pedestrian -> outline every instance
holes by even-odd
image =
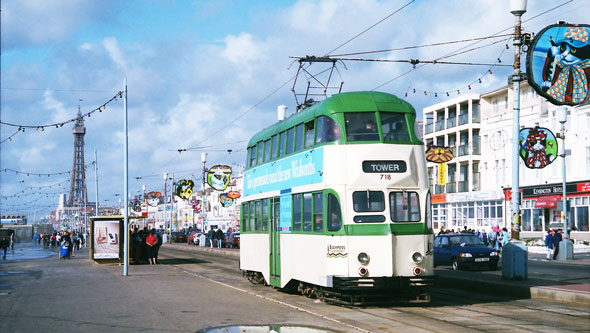
[[[222,228],[218,228],[216,232],[217,246],[219,248],[221,248],[222,242],[224,238],[224,234],[221,229]]]
[[[156,231],[157,243],[155,250],[155,260],[154,258],[156,265],[157,263],[159,251],[160,246],[161,247],[163,243],[163,239],[161,233],[157,233]]]
[[[488,237],[489,245],[497,250],[499,250],[497,241],[498,235],[494,227],[488,232]]]
[[[156,263],[156,249],[158,242],[158,240],[155,234],[156,234],[155,229],[152,229],[149,234],[146,238],[146,245],[148,246],[147,250],[148,254],[148,260],[150,265],[155,265]]]
[[[37,244],[39,243],[39,239],[40,239],[37,233],[34,233],[33,238],[34,243],[38,243]]]
[[[6,238],[4,235],[0,241],[0,247],[3,251],[3,255],[2,259],[6,260],[7,249],[9,246],[9,242]]]
[[[553,247],[553,231],[551,230],[549,230],[545,238],[545,244],[547,252],[547,256],[546,260],[551,260],[551,258]]]
[[[506,227],[505,226],[502,230],[501,238],[501,242],[502,246],[504,246],[508,244],[509,240],[509,234]]]
[[[553,246],[554,248],[553,259],[556,260],[559,252],[559,244],[562,240],[563,238],[561,233],[562,231],[562,229],[558,229],[557,232],[554,233],[553,238]]]
[[[13,255],[14,253],[14,232],[10,234],[10,238],[9,240],[12,253]]]
[[[211,247],[212,249],[215,238],[215,231],[213,230],[213,226],[210,226],[210,229],[207,234],[207,237],[210,241],[210,249]]]

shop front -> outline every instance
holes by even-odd
[[[503,195],[501,190],[496,191],[482,191],[463,193],[452,193],[432,195],[431,200],[432,204],[433,226],[434,231],[438,232],[441,228],[457,230],[458,229],[462,230],[465,228],[475,230],[488,230],[492,227],[497,225],[503,228],[504,224]]]

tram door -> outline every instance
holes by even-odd
[[[279,287],[281,286],[281,278],[280,251],[280,201],[278,197],[274,197],[271,202],[271,211],[270,218],[271,216],[270,227],[271,231],[270,244],[270,283],[272,286]]]

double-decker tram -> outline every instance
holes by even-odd
[[[414,301],[430,301],[426,289],[434,280],[429,186],[423,144],[414,132],[416,113],[411,105],[393,95],[379,92],[351,92],[338,94],[296,113],[257,133],[249,140],[241,210],[241,236],[240,269],[251,282],[268,284],[277,288],[295,289],[307,296],[337,303],[357,304],[402,297]]]

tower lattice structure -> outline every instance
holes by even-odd
[[[74,146],[73,165],[70,186],[70,194],[68,200],[68,206],[72,207],[74,206],[81,205],[87,201],[86,179],[85,174],[84,149],[84,137],[86,130],[84,126],[84,121],[79,107],[76,121],[73,129],[74,141]]]

